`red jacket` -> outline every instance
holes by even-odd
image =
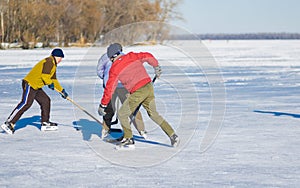
[[[113,93],[117,85],[119,80],[130,93],[132,93],[152,81],[151,80],[145,69],[142,63],[146,62],[150,65],[154,67],[158,66],[158,61],[154,58],[152,54],[145,52],[137,53],[131,52],[127,54],[120,57],[116,60],[113,63],[109,73],[109,77],[101,102],[102,105],[107,105],[111,99]]]

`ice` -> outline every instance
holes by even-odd
[[[135,130],[136,147],[134,151],[115,151],[114,145],[101,141],[101,126],[95,121],[54,91],[44,88],[51,98],[51,120],[59,123],[59,132],[40,132],[40,109],[36,103],[25,113],[17,124],[15,135],[8,135],[0,131],[0,187],[252,187],[298,187],[300,183],[300,123],[299,91],[300,83],[300,40],[245,41],[169,41],[165,45],[147,46],[135,46],[124,48],[125,52],[132,51],[147,51],[152,53],[158,58],[163,70],[162,77],[154,83],[158,111],[176,130],[181,140],[181,145],[177,148],[170,147],[170,139],[147,116],[145,110],[141,109],[148,134],[148,140],[143,140]],[[98,59],[107,48],[101,47],[90,48],[65,48],[65,58],[58,66],[57,75],[62,85],[73,99],[94,116],[102,120],[97,114],[97,110],[103,90],[101,83],[95,72]],[[35,63],[49,55],[52,49],[17,50],[0,50],[1,57],[0,64],[0,118],[3,123],[21,98],[21,80]],[[144,64],[152,78],[155,72],[150,66]],[[79,132],[73,127],[80,127]]]

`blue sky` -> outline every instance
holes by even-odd
[[[296,32],[300,33],[300,0],[183,0],[181,4],[179,5],[178,10],[182,15],[186,22],[178,21],[173,21],[170,23],[184,28],[193,33],[244,33],[267,32]]]

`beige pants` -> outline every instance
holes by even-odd
[[[167,121],[165,121],[163,117],[159,115],[157,111],[156,112],[156,107],[154,93],[152,83],[148,83],[148,84],[139,89],[130,95],[125,101],[119,111],[118,116],[124,131],[124,138],[132,138],[133,136],[132,131],[130,125],[129,117],[141,103],[144,108],[145,108],[149,116],[155,123],[159,125],[162,129],[169,137],[173,135],[174,131]]]
[[[119,98],[122,104],[123,104],[127,97],[128,95],[129,97],[129,92],[123,87],[119,88],[116,88],[115,92],[114,93],[112,99],[114,105],[115,102],[117,97]],[[135,118],[134,119],[133,124],[140,134],[141,131],[145,131],[145,128],[141,112],[139,111],[138,111]],[[114,112],[116,112],[117,111],[113,105]],[[130,117],[131,118],[133,118],[132,114]]]

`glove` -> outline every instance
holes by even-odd
[[[53,90],[54,90],[54,83],[52,83],[48,85],[49,88]]]
[[[68,96],[68,94],[65,90],[64,88],[61,93],[60,93],[62,97],[62,98],[66,99]]]
[[[162,72],[161,67],[159,65],[156,67],[154,67],[156,77],[159,78]]]
[[[101,117],[102,116],[106,115],[105,109],[106,111],[107,106],[105,105],[100,104],[98,109],[98,113]]]

